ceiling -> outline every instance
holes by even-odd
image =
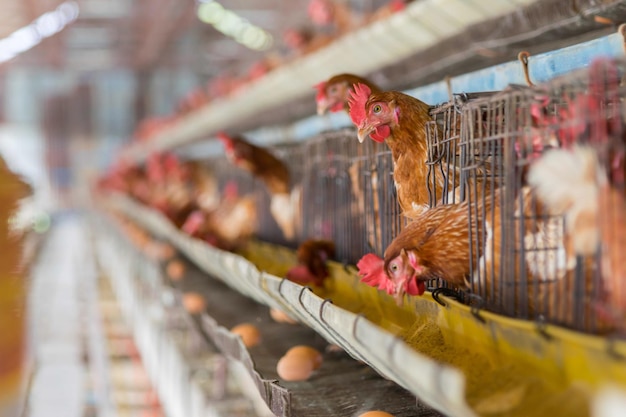
[[[177,111],[177,105],[188,92],[193,98],[193,89],[208,89],[208,94],[216,97],[224,94],[214,94],[213,83],[205,83],[216,76],[226,74],[234,78],[247,74],[254,63],[273,55],[288,59],[294,56],[283,40],[286,30],[312,27],[306,8],[315,0],[215,0],[226,8],[269,32],[275,40],[272,50],[260,52],[248,49],[197,18],[198,1],[212,0],[2,0],[0,7],[0,40],[68,1],[79,7],[78,18],[57,34],[46,39],[30,50],[5,63],[0,63],[0,77],[4,69],[16,66],[82,74],[121,69],[133,71],[138,85],[135,96],[122,103],[115,101],[105,104],[119,113],[120,129],[114,135],[122,135],[145,116],[160,115]],[[366,75],[384,87],[391,89],[408,89],[514,59],[520,50],[527,50],[533,54],[573,44],[583,36],[593,37],[615,31],[617,24],[626,20],[626,0],[576,0],[563,7],[564,0],[540,0],[503,17],[483,22],[398,62]],[[310,95],[257,113],[236,126],[237,130],[244,131],[263,125],[281,125],[314,113],[314,103]],[[185,75],[165,73],[167,79],[181,81],[180,85],[163,87],[157,100],[154,94],[145,94],[154,86],[148,83],[152,71],[162,69],[184,69]],[[393,0],[317,0],[338,2],[355,11],[355,16],[366,14]],[[7,104],[0,101],[0,120]],[[134,123],[127,123],[126,118],[132,112]],[[32,99],[33,106],[41,101],[39,95]],[[115,125],[103,117],[105,127]],[[463,20],[452,14],[444,19]],[[327,35],[322,26],[316,34]],[[22,108],[10,114],[23,114]],[[227,87],[235,90],[230,79]],[[514,4],[519,0],[505,0]]]
[[[44,40],[31,50],[10,61],[8,65],[22,65],[81,72],[100,71],[115,68],[126,68],[141,72],[160,67],[192,67],[199,75],[209,77],[223,71],[243,70],[262,58],[266,53],[247,49],[198,19],[196,13],[198,3],[194,0],[76,0],[79,10],[79,18],[59,33]],[[274,48],[282,48],[282,33],[288,28],[305,24],[307,20],[306,11],[308,0],[259,0],[252,2],[245,0],[220,0],[223,6],[272,34],[275,40]],[[55,10],[65,0],[3,0],[0,12],[0,39],[29,24],[45,13]],[[0,64],[0,69],[8,64]]]

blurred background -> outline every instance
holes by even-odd
[[[92,342],[90,353],[98,350],[95,336],[86,343],[85,334],[96,313],[83,305],[97,294],[89,284],[80,283],[82,275],[97,276],[90,243],[93,235],[80,221],[47,241],[41,262],[27,267],[53,225],[80,217],[81,209],[94,206],[93,189],[99,177],[121,161],[143,163],[152,152],[167,150],[186,160],[221,156],[224,148],[215,138],[219,131],[245,135],[254,143],[263,145],[303,143],[319,133],[352,126],[346,113],[317,116],[314,86],[334,74],[350,71],[368,77],[387,90],[419,91],[420,98],[432,105],[447,102],[451,92],[494,91],[515,84],[542,82],[588,65],[594,55],[622,56],[626,1],[612,0],[255,0],[2,0],[0,7],[0,154],[9,168],[0,171],[6,177],[7,207],[2,213],[14,228],[30,231],[16,238],[8,228],[0,228],[3,245],[21,250],[0,255],[7,272],[0,276],[0,329],[15,338],[0,338],[0,395],[4,384],[11,387],[0,400],[0,416],[118,416],[104,399],[111,388],[95,382],[106,374],[105,365],[92,364],[85,373],[84,357],[73,346]],[[155,413],[133,415],[165,415],[147,378],[139,378],[148,388]],[[517,57],[521,51],[539,59],[543,66],[526,66]],[[273,415],[258,398],[249,415]],[[8,171],[18,174],[31,190],[12,188],[12,181],[20,181]],[[24,195],[29,195],[18,217],[11,210]],[[68,388],[48,391],[61,374]],[[18,391],[42,399],[43,406],[32,405]],[[68,368],[54,368],[59,356]],[[77,399],[67,394],[73,388],[82,395]],[[426,408],[421,415],[440,415]],[[597,41],[599,46],[575,47]],[[59,402],[70,404],[67,414]],[[49,374],[40,371],[49,362]]]

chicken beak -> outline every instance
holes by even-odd
[[[358,128],[357,135],[359,143],[363,143],[364,141],[369,135],[373,130],[371,127],[366,125],[367,126],[362,126]]]
[[[405,288],[406,278],[401,278],[401,279],[395,282],[395,290],[393,296],[393,297],[395,301],[398,306],[402,306],[404,303]]]
[[[395,301],[398,306],[402,307],[404,303],[404,295],[405,295],[404,291],[400,290],[397,290],[393,296],[393,297]]]

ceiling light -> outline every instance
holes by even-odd
[[[63,24],[67,24],[77,19],[79,12],[79,8],[78,4],[74,1],[67,1],[60,5],[57,9],[60,15],[63,19]],[[110,4],[109,7],[110,9]]]
[[[197,15],[200,20],[205,23],[212,24],[219,22],[223,15],[225,10],[219,3],[215,2],[211,2],[209,3],[204,3],[199,6],[197,11]]]
[[[61,17],[60,17],[59,13],[48,12],[41,16],[35,23],[35,27],[42,37],[47,37],[52,35],[56,33],[61,29],[64,24]]]
[[[232,11],[226,9],[216,1],[211,0],[207,2],[201,0],[197,10],[198,19],[203,22],[214,26],[214,28],[226,35],[233,38],[238,42],[251,49],[260,50],[265,50],[272,46],[273,40],[270,34],[264,30],[254,25]]]
[[[27,26],[12,33],[8,38],[11,48],[18,53],[24,52],[40,42],[41,37],[35,27],[31,26]]]
[[[37,45],[44,38],[49,37],[59,32],[69,23],[75,20],[78,16],[78,4],[74,1],[66,1],[53,11],[44,14],[27,26],[20,28],[4,39],[0,39],[0,63],[10,60],[18,54],[26,51]]]

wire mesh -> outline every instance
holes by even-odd
[[[425,125],[428,148],[428,157],[426,163],[428,167],[427,186],[429,194],[429,206],[434,207],[440,204],[446,204],[457,203],[465,199],[466,184],[467,178],[463,178],[463,173],[460,169],[462,157],[460,143],[462,119],[461,115],[463,106],[472,101],[482,97],[491,96],[492,92],[482,92],[478,93],[472,93],[454,94],[451,100],[447,102],[432,108],[430,112],[432,120]],[[437,193],[438,178],[443,178],[443,188],[439,196]]]
[[[576,225],[567,223],[567,206],[558,212],[538,195],[528,182],[528,174],[534,163],[551,149],[573,149],[574,145],[590,145],[604,170],[608,171],[610,194],[618,200],[600,210],[600,217],[612,226],[603,228],[624,235],[624,170],[623,87],[619,86],[618,73],[605,69],[573,73],[538,88],[512,87],[495,96],[472,103],[463,110],[463,126],[461,142],[463,170],[470,179],[470,211],[476,214],[490,201],[495,203],[492,210],[483,210],[483,216],[470,214],[470,222],[479,223],[485,220],[484,232],[472,235],[472,292],[480,297],[486,308],[512,316],[559,324],[581,330],[596,332],[612,327],[599,307],[607,299],[605,274],[601,254],[616,245],[624,252],[624,242],[611,241],[610,235],[602,233],[602,245],[596,254],[580,256],[571,247]],[[595,195],[579,192],[576,198],[593,199]],[[624,269],[622,259],[613,269]],[[554,184],[566,188],[569,184]]]
[[[299,243],[304,240],[301,220],[302,216],[303,204],[298,207],[299,212],[296,216],[295,239],[286,239],[270,210],[271,201],[272,197],[267,188],[261,179],[256,179],[256,186],[257,207],[259,219],[257,236],[262,240],[272,243],[278,244],[295,249]],[[305,150],[302,143],[288,143],[275,145],[269,150],[288,167],[290,182],[290,189],[294,194],[302,185],[305,169]]]
[[[586,331],[605,331],[626,306],[625,267],[621,254],[626,253],[625,128],[624,88],[618,84],[621,74],[614,65],[573,73],[540,87],[511,86],[501,93],[454,94],[452,101],[431,109],[432,121],[426,125],[428,180],[430,206],[468,201],[468,218],[471,286],[469,291],[458,294],[460,299],[506,315],[559,324]],[[354,265],[368,251],[384,257],[384,250],[407,224],[398,204],[392,156],[386,145],[369,140],[359,145],[353,128],[319,134],[305,142],[274,146],[271,150],[289,166],[292,189],[301,189],[296,240],[286,242],[269,209],[271,198],[261,181],[219,159],[211,162],[223,190],[229,180],[238,184],[240,194],[253,192],[257,195],[260,240],[294,247],[309,238],[334,240],[337,260]],[[540,199],[528,182],[529,169],[550,149],[571,149],[575,144],[592,147],[601,168],[594,181],[601,217],[595,225],[603,243],[595,253],[582,256],[571,249],[572,233],[565,209],[556,210]],[[456,187],[436,190],[441,177]],[[429,288],[447,287],[442,279],[427,283]]]
[[[333,132],[327,132],[309,141],[304,145],[306,154],[305,171],[303,182],[303,231],[306,238],[328,239],[335,242],[337,260],[348,263],[353,263],[362,255],[361,243],[364,239],[364,217],[360,212],[361,207],[354,195],[359,192],[355,186],[352,168],[353,161],[351,156],[357,153],[358,142],[352,128]]]

